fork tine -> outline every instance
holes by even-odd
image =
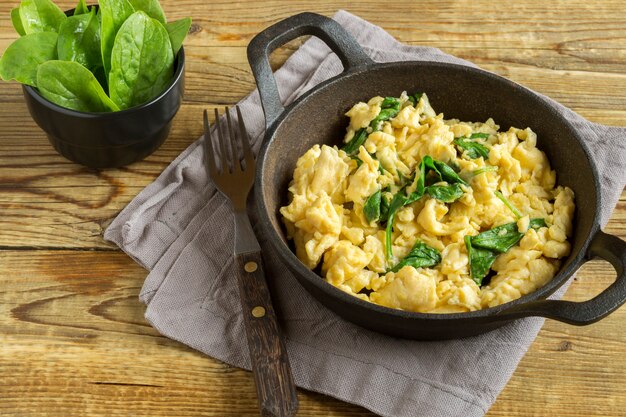
[[[220,144],[220,154],[221,160],[222,173],[232,172],[230,168],[229,160],[226,147],[226,140],[223,133],[218,111],[217,109],[214,109],[215,113],[215,121],[216,129],[218,132],[218,140]]]
[[[210,124],[208,120],[208,113],[206,108],[203,113],[204,117],[204,148],[206,161],[208,165],[209,169],[209,174],[214,177],[217,173],[217,170],[215,162],[215,158],[212,141],[212,137],[210,131]]]
[[[231,155],[231,159],[233,166],[233,171],[242,171],[239,155],[237,143],[237,137],[236,133],[233,128],[231,119],[230,110],[228,107],[225,107],[225,110],[230,141]]]
[[[246,163],[246,168],[247,168],[254,163],[254,156],[251,149],[250,144],[249,136],[247,132],[241,112],[240,108],[236,104],[237,117],[238,115],[239,128],[244,156]]]

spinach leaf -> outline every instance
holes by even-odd
[[[417,107],[417,105],[419,102],[423,94],[419,92],[412,95],[409,95],[408,99],[411,103],[413,107]]]
[[[357,156],[353,155],[352,157],[351,155],[351,159],[356,161],[357,165],[357,170],[363,163],[363,161],[359,158]]]
[[[188,17],[173,22],[167,23],[165,27],[168,32],[172,46],[174,55],[175,56],[177,55],[182,45],[184,40],[188,33],[192,23],[192,19]]]
[[[20,15],[19,9],[18,7],[11,9],[11,19],[13,26],[16,31],[20,36],[24,36],[26,33],[23,26]]]
[[[434,165],[437,169],[439,175],[442,180],[447,182],[450,184],[454,184],[456,183],[466,185],[468,184],[449,166],[443,162],[437,160],[433,160]]]
[[[61,60],[78,62],[84,66],[95,74],[102,65],[102,61],[100,49],[100,23],[94,8],[89,13],[85,14],[75,15],[66,19],[59,29],[59,34],[57,46],[58,58]]]
[[[368,134],[365,128],[362,128],[357,131],[353,137],[342,149],[345,152],[349,155],[356,153],[366,140],[368,136]]]
[[[378,115],[370,122],[370,126],[373,131],[377,131],[381,130],[383,122],[388,120],[396,116],[400,109],[400,100],[396,98],[392,97],[386,97],[381,104],[381,109]]]
[[[380,215],[379,219],[380,223],[384,223],[388,220],[390,204],[392,199],[390,196],[390,193],[388,193],[388,186],[383,192],[381,198],[380,211]]]
[[[465,138],[459,138],[454,140],[454,144],[455,144],[471,159],[476,159],[482,157],[486,160],[489,158],[489,149],[485,146],[477,142],[475,142]]]
[[[476,139],[478,138],[485,139],[489,138],[490,134],[486,133],[472,133],[469,138],[470,139]]]
[[[463,190],[459,184],[453,184],[449,185],[432,185],[426,188],[426,191],[431,197],[446,203],[451,203],[455,201],[460,198],[463,194]]]
[[[486,249],[479,248],[472,245],[471,236],[465,236],[464,239],[468,254],[470,267],[470,273],[471,277],[478,286],[481,286],[484,278],[488,273],[498,254],[497,252]]]
[[[19,13],[23,28],[26,34],[30,34],[40,32],[57,32],[61,24],[67,17],[63,11],[50,0],[22,0],[19,9]]]
[[[370,223],[373,221],[378,221],[380,217],[381,213],[381,197],[383,191],[379,190],[374,193],[367,199],[365,204],[363,210],[366,220]]]
[[[386,227],[385,242],[385,255],[387,260],[391,259],[393,255],[392,246],[392,229],[395,216],[396,212],[405,205],[407,204],[407,197],[405,196],[404,187],[399,192],[395,194],[389,205],[387,223]]]
[[[160,94],[172,80],[174,58],[171,43],[167,32],[163,25],[143,12],[139,11],[132,14],[121,26],[116,37],[111,56],[111,70],[109,76],[109,91],[111,99],[123,110],[146,102]]]
[[[418,240],[413,247],[407,256],[403,259],[391,269],[386,272],[397,272],[405,266],[411,266],[415,268],[426,267],[433,267],[440,263],[442,258],[440,252],[424,243]]]
[[[465,236],[464,240],[468,253],[470,265],[470,271],[472,279],[480,286],[482,281],[489,271],[498,254],[503,253],[507,251],[521,240],[524,234],[518,232],[517,223],[514,222],[502,225],[481,233],[475,236]],[[540,218],[535,218],[530,220],[529,227],[536,229],[547,226],[544,219]]]
[[[506,252],[520,241],[523,236],[523,233],[518,233],[517,222],[513,222],[498,226],[472,237],[472,246],[493,250],[502,253]]]
[[[386,97],[381,104],[381,109],[378,115],[371,121],[369,126],[372,128],[372,131],[376,131],[380,130],[382,126],[382,122],[387,120],[396,116],[400,109],[400,103],[399,99],[391,97]],[[369,134],[368,133],[366,128],[362,128],[356,131],[354,137],[341,149],[349,155],[355,153],[365,142]]]
[[[516,217],[518,219],[522,218],[522,214],[503,194],[499,191],[495,191],[494,193],[498,199],[500,199],[513,213]]]
[[[142,11],[152,18],[158,20],[161,24],[166,25],[166,18],[163,10],[158,0],[129,0],[135,11]]]
[[[56,59],[57,55],[57,47],[56,49],[58,35],[54,32],[37,32],[20,37],[7,48],[0,59],[0,76],[4,81],[15,80],[21,83],[35,87],[37,86],[37,67],[44,62],[51,60]]]
[[[547,225],[544,218],[534,218],[529,220],[529,228],[538,229],[539,229],[543,227],[547,227]]]
[[[498,168],[499,167],[486,165],[486,166],[477,169],[472,172],[472,176],[476,176],[486,172],[494,172],[498,171]]]
[[[90,12],[85,0],[79,0],[79,1],[74,11],[73,16],[75,16],[89,13]]]
[[[128,0],[99,0],[99,11],[101,15],[101,49],[103,64],[107,78],[111,68],[111,57],[113,48],[118,31],[126,20],[134,13],[134,9]]]
[[[37,79],[38,89],[42,96],[54,103],[66,108],[86,112],[101,112],[116,111],[120,109],[110,100],[93,74],[81,64],[75,62],[52,60],[40,65],[37,72]]]

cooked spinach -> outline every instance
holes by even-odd
[[[134,13],[124,22],[117,34],[111,57],[111,70],[109,76],[109,93],[112,100],[122,109],[129,108],[145,102],[162,92],[172,79],[174,58],[171,45],[167,31],[157,20],[150,18],[145,12],[140,11]]]
[[[363,210],[366,220],[370,223],[373,221],[378,221],[381,215],[381,197],[383,191],[379,190],[374,193],[367,199],[365,204]]]
[[[491,229],[483,232],[475,236],[465,236],[464,240],[468,252],[470,267],[470,273],[473,280],[479,285],[488,273],[493,263],[498,255],[506,252],[518,243],[525,234],[518,232],[517,222],[512,222]],[[529,228],[536,229],[547,226],[545,220],[541,218],[534,218],[530,220]]]
[[[486,172],[494,172],[498,171],[498,168],[499,167],[486,165],[487,166],[482,167],[477,169],[472,172],[472,176],[476,176]]]
[[[341,149],[349,155],[356,153],[360,147],[366,141],[368,134],[365,128],[362,128],[355,132],[353,138]]]
[[[522,218],[522,214],[503,194],[499,191],[495,191],[494,193],[498,199],[500,199],[513,213],[516,217],[518,219]]]
[[[464,240],[468,254],[470,269],[470,275],[474,282],[479,286],[481,286],[483,280],[488,273],[498,254],[499,253],[489,250],[476,247],[473,247],[470,236],[465,236]]]
[[[60,61],[52,60],[39,65],[37,73],[37,85],[42,96],[55,103],[67,108],[79,111],[102,112],[115,111],[120,110],[106,94],[93,74],[79,63],[68,61]]]
[[[63,11],[50,0],[22,0],[19,9],[19,14],[25,34],[29,34],[41,32],[58,32],[59,26],[67,17]]]
[[[461,197],[464,193],[460,185],[458,184],[444,185],[432,185],[426,188],[426,193],[431,196],[431,197],[446,203],[451,203],[455,201]]]
[[[442,257],[439,251],[418,240],[413,247],[407,256],[405,257],[397,264],[386,272],[397,272],[405,266],[411,266],[415,268],[432,267],[438,265],[441,261]]]
[[[409,95],[408,99],[411,103],[413,107],[416,107],[420,100],[423,94],[424,93],[419,92],[417,93],[412,94],[414,95]]]
[[[371,132],[380,130],[383,122],[396,116],[400,109],[400,103],[399,99],[391,97],[386,97],[381,104],[381,109],[378,115],[370,122],[369,126]],[[356,153],[360,147],[364,144],[369,134],[366,128],[361,128],[356,131],[352,139],[346,144],[341,149],[349,155]]]
[[[37,86],[37,69],[40,64],[57,58],[57,40],[58,36],[56,32],[39,32],[26,35],[19,38],[8,47],[0,59],[0,77],[4,80],[15,80],[21,83],[35,87]]]
[[[386,259],[391,259],[393,255],[391,246],[393,226],[396,211],[404,206],[412,203],[418,200],[427,193],[432,197],[447,203],[451,203],[463,195],[463,191],[460,185],[467,185],[467,183],[450,167],[441,161],[435,160],[426,154],[418,166],[419,176],[415,179],[416,183],[415,190],[407,195],[406,192],[407,184],[403,185],[393,198],[389,206],[387,223],[385,244],[386,248]],[[439,183],[426,186],[426,177],[431,172],[439,182],[446,182],[447,186]]]
[[[476,159],[481,157],[487,160],[489,157],[489,149],[485,146],[478,142],[475,142],[465,138],[459,138],[454,140],[454,144],[456,144],[462,151],[466,155],[471,159]]]

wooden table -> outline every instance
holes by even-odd
[[[550,96],[595,122],[626,126],[626,5],[623,0],[581,0],[571,1],[521,0],[511,4],[484,0],[363,2],[321,0],[289,2],[170,0],[161,2],[170,20],[191,15],[195,21],[187,42],[187,94],[168,141],[150,158],[122,169],[93,171],[74,164],[57,155],[30,117],[17,83],[0,83],[0,416],[257,416],[255,391],[251,374],[218,362],[158,334],[143,318],[144,307],[136,298],[147,272],[102,238],[103,230],[121,209],[202,132],[201,110],[235,103],[255,88],[244,49],[252,36],[275,21],[304,10],[330,15],[342,7],[388,30],[394,36],[407,44],[435,46]],[[626,416],[626,308],[591,326],[579,328],[548,321],[487,416]],[[570,300],[584,300],[602,291],[616,276],[606,263],[594,262],[585,266],[565,297]],[[300,416],[371,416],[366,410],[321,395],[300,390]],[[15,37],[8,15],[16,0],[0,2],[0,47],[2,51]],[[626,239],[626,195],[623,196],[606,230]],[[276,52],[272,58],[277,67],[302,41],[297,41]],[[61,8],[74,8],[75,1],[59,1]]]

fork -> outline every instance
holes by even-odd
[[[239,155],[236,136],[228,107],[226,109],[227,131],[230,138],[230,153],[227,144],[227,139],[223,132],[218,112],[215,108],[215,122],[221,158],[219,168],[216,160],[207,112],[204,110],[204,147],[206,162],[209,174],[219,191],[230,200],[235,212],[235,237],[234,252],[240,298],[242,306],[246,334],[261,416],[287,417],[295,415],[298,408],[297,396],[286,348],[271,301],[270,294],[265,277],[260,247],[246,212],[246,199],[253,185],[255,176],[255,159],[250,147],[249,139],[239,107],[235,106],[237,113],[240,140],[243,157]]]

